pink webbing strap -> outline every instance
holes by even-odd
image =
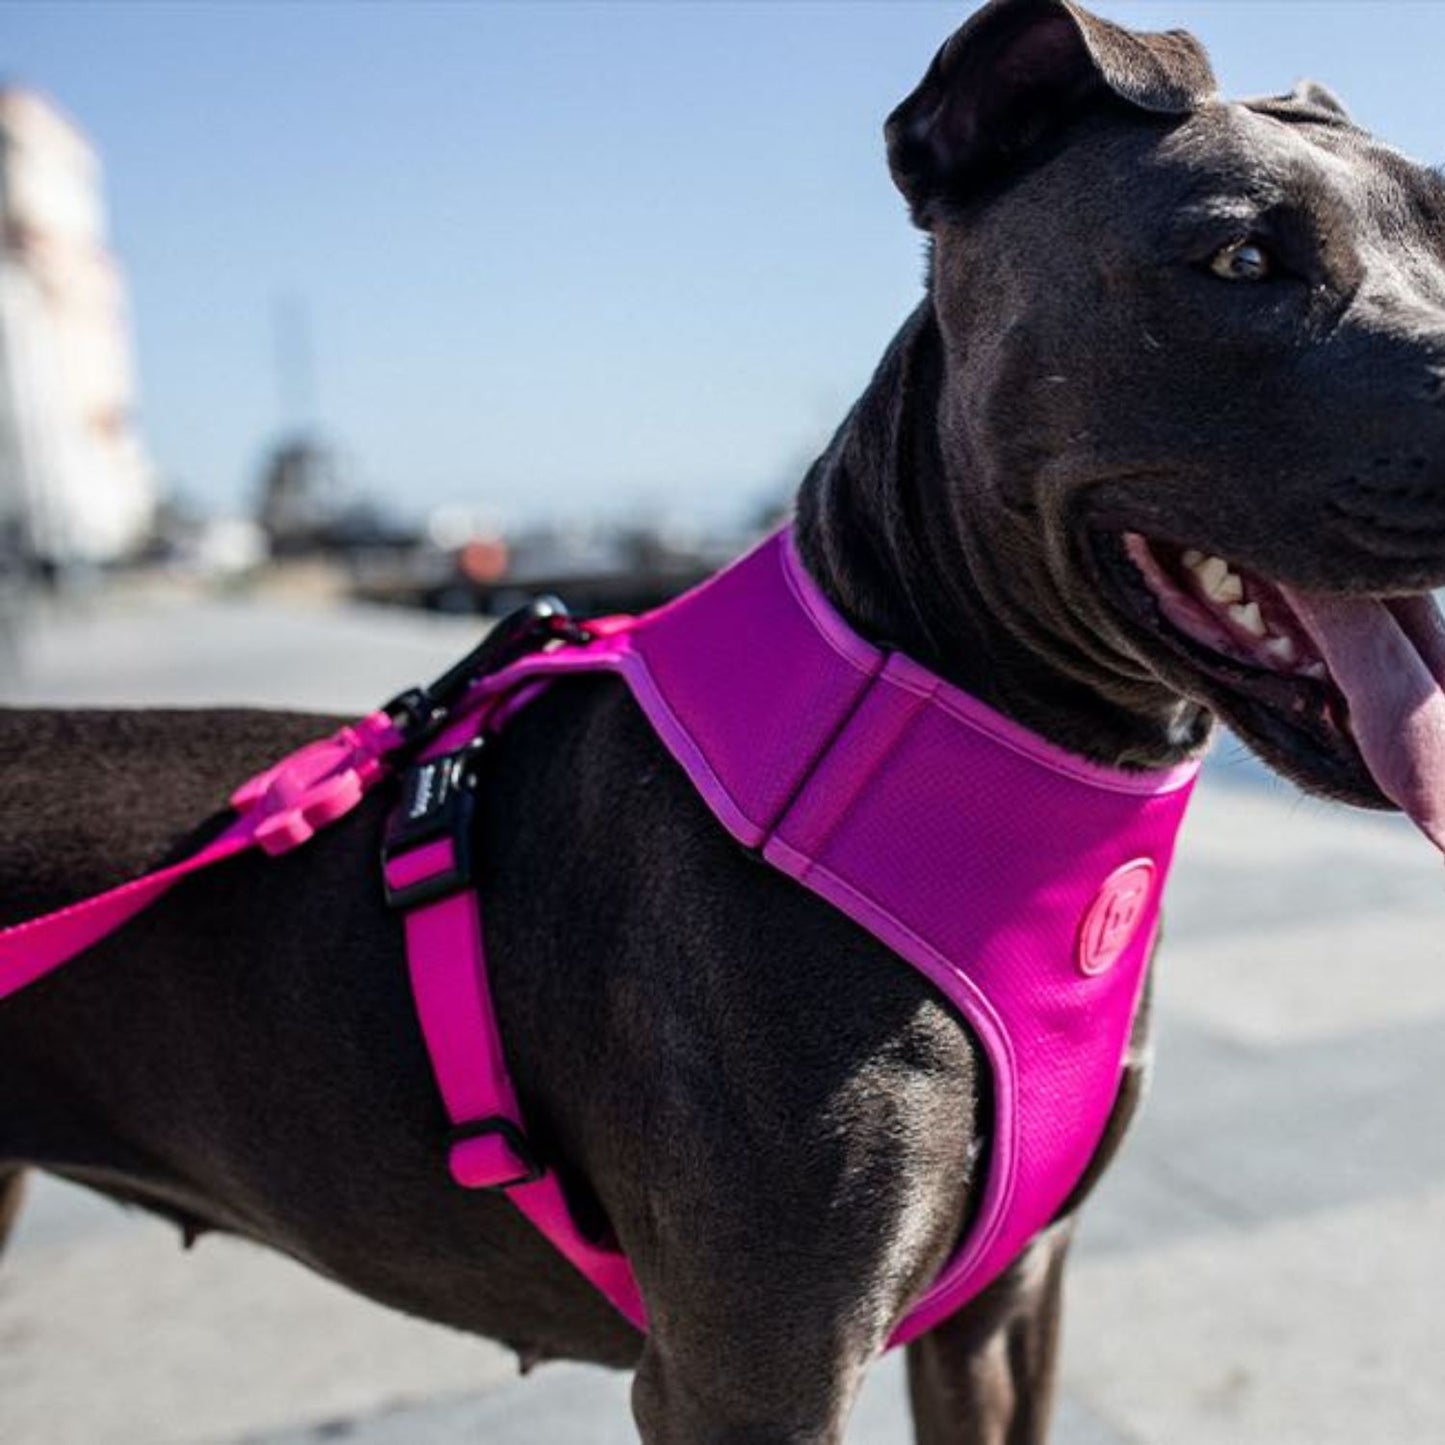
[[[456,1183],[474,1189],[506,1189],[507,1197],[580,1272],[602,1291],[622,1314],[640,1328],[646,1328],[646,1310],[628,1262],[618,1251],[595,1245],[578,1231],[555,1174],[544,1170],[531,1154],[505,1058],[488,980],[479,904],[475,888],[463,885],[437,899],[405,910],[407,958],[414,998],[438,1090],[454,1128],[448,1166]],[[440,838],[389,858],[385,867],[388,886],[399,891],[455,877],[457,861],[451,841]],[[474,733],[487,719],[470,718],[465,729]],[[460,739],[454,731],[437,746],[453,745]]]
[[[39,980],[114,931],[163,896],[183,878],[256,846],[270,854],[285,853],[352,809],[384,773],[383,756],[402,741],[388,714],[379,712],[301,749],[240,786],[229,801],[237,816],[223,833],[188,858],[46,915],[0,930],[0,1001]]]
[[[537,1171],[522,1140],[520,1115],[505,1063],[487,982],[479,914],[471,887],[462,887],[438,899],[405,910],[406,951],[416,1007],[447,1113],[461,1134],[452,1145],[448,1166],[457,1182],[468,1188],[498,1188],[524,1181]],[[443,838],[387,860],[385,878],[392,890],[412,888],[436,878],[452,877],[455,869],[454,844]]]

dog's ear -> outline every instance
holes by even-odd
[[[1146,111],[1168,115],[1188,114],[1215,92],[1216,84],[1207,56],[1197,41],[1186,32],[1137,33],[1094,16],[1071,0],[991,0],[956,32],[939,52],[918,88],[892,112],[885,127],[890,169],[918,224],[927,227],[941,199],[964,197],[982,182],[1018,163],[1027,150],[1090,100],[1109,95]]]
[[[1278,97],[1276,108],[1299,118],[1320,117],[1353,123],[1344,103],[1326,86],[1314,80],[1304,79],[1299,81],[1287,95]]]
[[[1343,102],[1327,87],[1316,81],[1304,79],[1295,84],[1291,92],[1242,101],[1246,108],[1290,122],[1311,122],[1352,126],[1354,123]]]
[[[1321,83],[1310,79],[1303,79],[1296,84],[1290,94],[1289,99],[1305,109],[1326,113],[1348,122],[1352,120],[1342,100],[1331,90]]]

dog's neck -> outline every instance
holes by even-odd
[[[795,524],[801,556],[811,575],[860,635],[903,652],[1043,738],[1102,763],[1146,768],[1171,766],[1198,749],[1208,731],[1208,716],[1123,660],[1116,667],[1071,636],[1065,599],[1036,590],[1046,568],[1021,566],[1018,519],[992,518],[946,470],[938,432],[939,397],[945,374],[942,344],[930,301],[925,300],[893,341],[866,391],[801,485]],[[1009,584],[1027,575],[1036,592]],[[1002,557],[1005,530],[1012,545]]]

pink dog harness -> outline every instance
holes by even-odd
[[[388,828],[383,876],[390,901],[403,912],[414,997],[440,1093],[453,1125],[449,1171],[463,1187],[498,1189],[635,1325],[646,1329],[646,1310],[626,1257],[585,1237],[572,1219],[555,1176],[532,1153],[504,1057],[487,981],[480,912],[469,857],[477,750],[551,680],[574,673],[617,673],[723,827],[743,845],[840,909],[927,977],[953,1005],[987,1051],[996,1109],[983,1199],[962,1245],[891,1337],[895,1346],[925,1331],[981,1292],[1057,1214],[1093,1156],[1111,1111],[1158,920],[1160,896],[1198,765],[1145,774],[1099,767],[1050,745],[898,654],[880,651],[854,634],[806,574],[785,529],[693,591],[651,614],[576,625],[534,608],[532,626],[505,623],[441,681],[306,747],[242,786],[230,801],[237,817],[219,837],[185,861],[0,934],[0,999],[28,985],[114,930],[188,874],[251,847],[282,854],[347,812],[381,779],[410,764],[403,797]]]

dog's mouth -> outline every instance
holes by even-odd
[[[1305,786],[1364,805],[1396,805],[1445,852],[1445,622],[1429,593],[1395,597],[1343,596],[1302,590],[1266,579],[1216,555],[1124,532],[1110,569],[1128,606],[1193,674],[1203,701],[1241,733],[1273,765]]]

